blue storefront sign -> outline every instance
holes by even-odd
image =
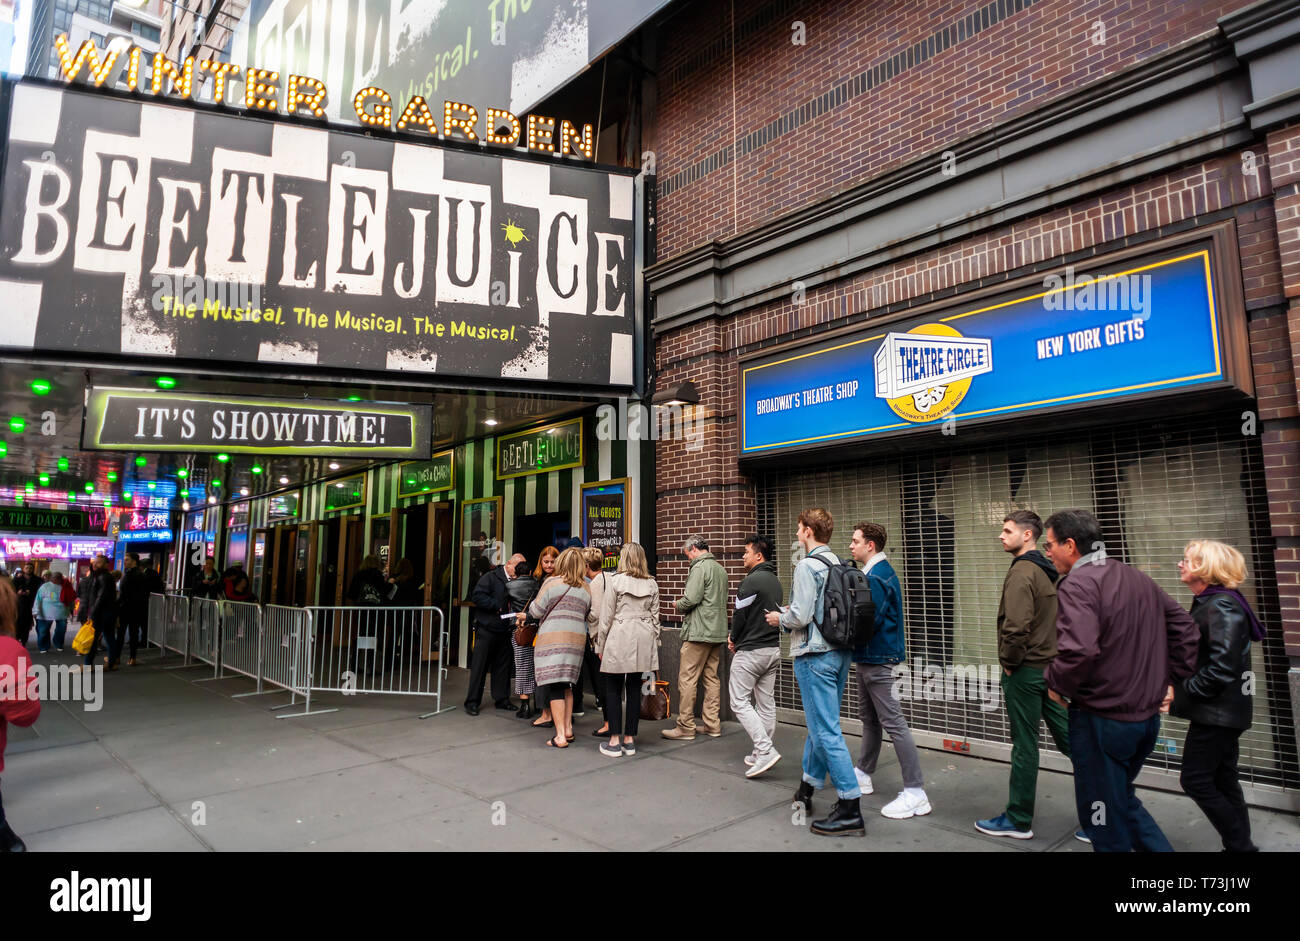
[[[1226,378],[1208,249],[1200,250],[1110,274],[1077,274],[1070,268],[1014,299],[891,324],[868,333],[742,367],[742,454],[898,433],[928,425],[1058,409],[1086,402],[1122,400],[1169,389],[1225,383]]]

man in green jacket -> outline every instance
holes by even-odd
[[[1057,572],[1050,561],[1035,546],[1044,529],[1039,515],[1027,510],[1017,510],[1006,515],[1000,538],[1004,550],[1014,556],[1005,578],[997,617],[999,661],[1003,669],[1002,687],[1008,715],[1012,744],[1009,800],[1004,813],[991,819],[976,821],[975,828],[986,835],[1025,839],[1033,838],[1031,826],[1034,811],[1039,757],[1039,722],[1045,720],[1051,735],[1061,752],[1069,757],[1068,714],[1064,708],[1050,700],[1043,673],[1057,655]]]
[[[682,629],[679,674],[679,708],[677,726],[661,731],[662,737],[673,740],[692,741],[696,734],[694,715],[698,682],[703,675],[705,692],[700,731],[711,737],[721,736],[719,667],[721,646],[727,639],[726,605],[728,580],[725,570],[710,552],[708,544],[702,536],[692,535],[685,543],[683,552],[690,561],[689,573],[683,596],[675,602],[675,609],[684,615]]]

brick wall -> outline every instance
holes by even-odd
[[[659,257],[662,261],[693,247],[745,231],[929,153],[938,156],[946,147],[1214,28],[1219,16],[1248,4],[1243,0],[1187,3],[1180,0],[1103,0],[1082,4],[1068,0],[1004,0],[992,3],[926,0],[855,2],[840,0],[763,0],[734,4],[734,70],[732,0],[705,0],[687,6],[663,25],[658,117]],[[795,21],[805,25],[806,44],[793,44]]]
[[[1272,396],[1267,409],[1261,397],[1261,417],[1267,417],[1263,440],[1271,524],[1278,543],[1276,556],[1279,591],[1288,646],[1292,653],[1300,653],[1300,421],[1297,417],[1295,378],[1300,374],[1300,127],[1291,127],[1268,135],[1267,164],[1273,190],[1273,212],[1283,309],[1268,320],[1266,361],[1257,365],[1257,376],[1263,367],[1269,370],[1261,376]]]

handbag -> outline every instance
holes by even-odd
[[[534,621],[526,617],[525,625],[515,628],[513,635],[515,644],[520,647],[527,647],[532,645],[538,632],[540,625],[572,589],[570,585],[564,593],[549,606],[540,619]]]
[[[76,653],[84,655],[89,654],[93,644],[95,635],[95,631],[92,621],[88,620],[82,624],[75,637],[72,643],[72,647]]]
[[[639,718],[648,721],[661,721],[669,718],[669,681],[660,680],[657,670],[650,692],[643,692],[640,705]]]

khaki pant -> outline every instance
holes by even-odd
[[[702,730],[706,732],[720,732],[720,685],[719,672],[721,643],[713,644],[686,641],[681,644],[679,675],[679,714],[676,727],[683,732],[694,734],[697,685],[703,673],[705,695],[701,718]]]

